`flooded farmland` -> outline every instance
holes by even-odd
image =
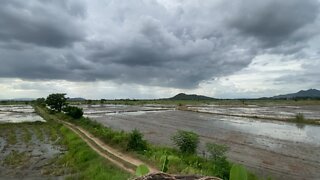
[[[0,179],[53,179],[63,179],[66,168],[56,162],[59,156],[65,152],[66,150],[57,143],[62,138],[57,129],[50,124],[48,124],[38,115],[34,111],[33,106],[23,105],[2,105],[0,108]]]
[[[277,118],[281,119],[294,118],[296,114],[301,113],[308,119],[312,119],[312,120],[316,119],[320,120],[320,107],[319,105],[307,106],[259,106],[253,105],[240,107],[238,106],[225,106],[212,105],[208,106],[190,106],[188,107],[199,112],[204,112],[217,114],[221,114],[239,116],[250,116],[266,118]]]
[[[200,135],[201,139],[201,143],[199,151],[202,154],[206,142],[214,142],[227,145],[231,148],[227,156],[231,161],[241,163],[245,165],[250,169],[260,175],[265,177],[270,176],[274,179],[319,179],[320,175],[320,126],[310,125],[305,125],[268,120],[260,120],[252,118],[239,117],[184,111],[179,111],[170,106],[166,107],[158,106],[138,106],[110,105],[106,106],[99,105],[95,106],[83,106],[85,111],[85,115],[92,118],[105,125],[120,130],[130,131],[135,128],[139,129],[151,143],[173,146],[170,137],[179,129],[193,131]],[[306,108],[309,112],[308,117],[318,117],[317,107],[298,107],[302,109]],[[286,107],[285,110],[295,115],[297,107]],[[282,109],[272,112],[269,107],[268,113],[275,116]],[[213,110],[213,107],[202,107],[200,108]],[[219,111],[225,107],[219,107]]]
[[[34,122],[38,121],[45,122],[45,120],[35,113],[35,112],[32,106],[28,105],[0,105],[0,123],[11,123],[30,122]]]

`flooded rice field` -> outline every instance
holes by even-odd
[[[30,122],[34,122],[38,121],[45,122],[45,120],[43,119],[35,113],[33,107],[29,105],[0,105],[0,123],[11,123]]]
[[[294,118],[296,114],[301,113],[305,116],[306,119],[316,119],[320,120],[320,107],[319,105],[307,106],[258,106],[254,105],[246,106],[225,106],[213,105],[209,105],[207,106],[190,106],[188,107],[192,109],[200,112],[204,112],[229,115],[247,116],[251,116],[267,118],[279,118],[281,119]]]
[[[61,139],[59,132],[45,123],[38,122],[36,123],[23,123],[13,124],[15,123],[0,124],[0,179],[6,180],[9,179],[28,179],[32,180],[37,179],[63,179],[65,168],[57,163],[58,156],[65,152],[64,148],[56,143]]]
[[[117,105],[99,106],[84,107],[86,117],[90,117],[107,126],[116,129],[130,131],[135,128],[140,130],[151,143],[173,146],[170,137],[179,129],[193,131],[200,135],[201,144],[198,152],[205,155],[204,148],[205,142],[213,142],[229,146],[228,158],[232,161],[241,163],[245,165],[250,169],[260,175],[265,177],[270,176],[274,179],[295,179],[304,180],[319,179],[320,175],[320,126],[310,125],[305,125],[268,120],[261,120],[250,118],[229,116],[174,110],[174,107],[144,106],[119,106]],[[301,107],[300,110],[305,109],[312,112],[312,107]],[[316,117],[318,112],[315,106],[316,110],[309,114]],[[278,115],[276,111],[268,114]],[[295,107],[288,107],[284,109],[295,109]],[[212,107],[203,107],[203,109]],[[225,107],[218,107],[222,109]],[[269,113],[271,108],[269,106]]]

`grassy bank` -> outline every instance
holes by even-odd
[[[57,165],[63,167],[62,171],[66,171],[63,169],[68,169],[68,174],[65,179],[102,179],[119,180],[131,178],[130,174],[116,167],[108,161],[99,155],[86,144],[80,137],[70,130],[61,124],[54,120],[53,116],[50,115],[41,110],[36,109],[43,118],[47,120],[46,126],[51,127],[47,130],[50,135],[50,139],[56,139],[57,143],[65,148],[66,152],[61,156],[60,156],[56,162]],[[61,169],[57,169],[56,171],[61,171]],[[38,136],[41,138],[41,135]]]
[[[161,169],[162,164],[167,156],[169,161],[168,170],[169,173],[180,174],[200,174],[205,175],[216,176],[225,179],[229,179],[229,174],[231,163],[227,161],[216,161],[196,155],[189,154],[189,155],[184,154],[173,148],[155,146],[148,143],[146,150],[137,152],[133,151],[127,151],[127,146],[129,137],[128,133],[121,131],[116,131],[102,125],[90,119],[86,118],[81,118],[77,120],[71,118],[62,113],[50,114],[48,110],[43,108],[38,107],[37,112],[42,116],[47,119],[56,120],[63,120],[72,123],[81,127],[85,129],[91,133],[95,136],[99,138],[107,144],[111,145],[121,151],[125,151],[152,165]],[[249,173],[249,179],[258,179],[254,174]]]

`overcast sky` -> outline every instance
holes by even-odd
[[[28,97],[27,98],[44,97],[53,92],[66,92],[70,97],[101,98],[159,98],[172,96],[180,92],[200,94],[220,98],[236,98],[270,96],[312,88],[320,89],[320,4],[319,0],[159,0],[27,0],[2,0],[0,8],[0,99]]]

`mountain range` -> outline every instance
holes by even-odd
[[[287,94],[274,96],[270,98],[277,99],[283,99],[300,98],[320,98],[320,91],[316,89],[310,89],[308,90],[302,90],[296,93]]]

